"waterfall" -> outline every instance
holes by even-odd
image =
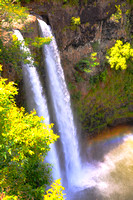
[[[71,109],[70,96],[66,85],[63,71],[56,42],[54,37],[49,45],[44,45],[43,49],[44,59],[46,67],[46,72],[48,80],[49,94],[50,94],[49,100],[51,104],[51,112],[49,113],[46,100],[45,93],[40,81],[39,76],[36,69],[33,64],[34,63],[30,56],[29,57],[30,64],[22,64],[23,75],[27,101],[28,106],[29,110],[33,110],[33,107],[37,112],[38,116],[43,116],[45,119],[45,123],[49,125],[50,119],[50,115],[53,114],[52,118],[55,123],[57,129],[60,136],[61,147],[59,143],[61,151],[57,153],[55,144],[51,145],[51,149],[46,158],[47,162],[54,164],[53,173],[53,179],[63,178],[63,184],[66,186],[69,191],[73,188],[83,188],[90,187],[96,183],[92,179],[88,182],[88,178],[87,174],[90,174],[91,170],[87,167],[81,166],[78,143],[77,132],[74,122],[73,114]],[[46,23],[38,19],[40,30],[42,37],[51,37],[52,33],[50,27]],[[23,38],[20,32],[16,30],[15,33],[19,40],[23,42],[21,46],[21,49],[30,53],[29,49],[24,45]],[[65,180],[64,178],[65,173]],[[90,175],[89,179],[90,180]]]
[[[24,83],[26,94],[26,98],[29,111],[33,110],[34,108],[36,111],[38,116],[43,116],[45,119],[45,123],[48,124],[50,123],[50,119],[48,110],[46,98],[40,81],[39,78],[37,71],[33,64],[33,60],[29,56],[28,59],[30,62],[30,64],[26,64],[22,63],[22,68]],[[50,146],[51,150],[49,151],[47,156],[46,158],[46,162],[50,163],[53,165],[53,169],[52,171],[54,180],[60,178],[60,174],[57,156],[56,153],[55,144],[51,144]],[[18,40],[22,42],[21,49],[25,51],[30,53],[30,50],[24,45],[24,41],[23,37],[19,31],[15,29],[14,34],[17,36]]]
[[[55,117],[56,124],[58,128],[58,132],[59,132],[63,149],[65,160],[66,175],[69,187],[70,186],[74,184],[75,184],[80,173],[80,161],[77,136],[77,131],[75,126],[70,102],[70,96],[68,92],[62,68],[59,54],[55,39],[54,37],[53,37],[52,42],[48,45],[44,45],[43,50],[44,57],[46,66],[46,72],[48,77],[48,81],[49,89]],[[44,21],[38,19],[41,35],[43,37],[49,37],[53,36],[50,28]]]
[[[66,174],[68,183],[68,199],[75,200],[89,200],[104,199],[108,200],[111,199],[115,200],[120,199],[132,199],[133,177],[133,139],[133,127],[127,129],[127,130],[122,127],[121,131],[116,130],[116,137],[113,132],[109,133],[109,137],[101,135],[101,136],[92,141],[85,141],[89,144],[86,150],[86,159],[81,169],[80,162],[77,135],[70,103],[70,97],[66,86],[63,72],[60,61],[58,50],[56,44],[54,37],[50,45],[45,45],[43,51],[45,55],[45,60],[49,87],[52,106],[54,114],[53,119],[55,120],[60,136],[63,149],[63,154],[65,158]],[[36,109],[38,115],[45,117],[45,123],[49,124],[50,118],[47,106],[47,101],[38,74],[31,58],[29,57],[31,64],[23,64],[23,73],[28,106],[29,110]],[[60,172],[60,167],[58,163],[59,155],[59,151],[57,157],[55,145],[51,145],[51,150],[47,158],[48,162],[53,163],[54,167],[53,173],[54,179],[61,177]],[[44,21],[38,20],[41,30],[43,36],[51,36],[52,34],[49,26],[46,25]],[[23,42],[23,38],[20,32],[16,30],[15,33],[19,40]],[[21,49],[30,52],[23,43]]]

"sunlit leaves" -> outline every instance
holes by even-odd
[[[6,195],[8,196],[3,197],[3,200],[18,200],[17,196],[10,196]]]
[[[11,29],[16,22],[20,23],[24,22],[27,18],[28,17],[28,13],[25,11],[28,10],[24,7],[21,7],[19,2],[16,0],[15,1],[9,0],[0,0],[0,10],[1,24],[2,28],[3,28],[7,30],[11,30]]]
[[[12,37],[13,31],[15,29],[20,29],[27,28],[26,26],[30,23],[30,19],[32,23],[31,17],[28,13],[27,9],[21,6],[18,0],[13,0],[15,1],[9,0],[0,0],[0,50],[0,62],[4,65],[12,67],[20,74],[21,70],[20,63],[22,62],[25,64],[30,64],[31,62],[27,59],[29,55],[29,51],[24,51],[20,49],[21,43],[14,34]],[[52,41],[52,37],[47,37],[43,38],[39,37],[35,37],[34,39],[27,39],[27,45],[33,46],[37,48],[41,48],[44,44],[48,44]],[[29,56],[32,57],[32,55]]]
[[[72,25],[76,25],[76,26],[81,24],[80,17],[72,17],[71,19],[71,23]]]
[[[65,188],[61,186],[61,183],[59,178],[58,180],[57,180],[52,184],[50,189],[47,191],[46,190],[46,195],[44,195],[44,200],[61,200],[66,199],[62,197],[66,194],[63,194],[63,191]]]
[[[97,62],[97,52],[94,52],[92,53],[88,56],[80,60],[76,65],[76,69],[82,71],[83,72],[90,73],[92,70],[92,68],[99,65],[99,62]]]
[[[30,199],[28,195],[31,195],[33,199],[36,195],[38,200],[43,196],[41,191],[45,192],[45,188],[48,183],[49,175],[49,169],[43,161],[49,149],[49,145],[55,141],[59,137],[54,134],[52,129],[51,129],[53,125],[47,125],[44,123],[44,119],[37,116],[35,111],[31,112],[30,114],[26,113],[24,108],[18,108],[15,103],[14,97],[17,93],[17,90],[13,82],[5,83],[6,79],[0,78],[0,181],[0,187],[5,189],[8,194],[19,196],[25,199]]]
[[[122,15],[122,11],[119,4],[118,6],[116,5],[115,4],[116,9],[116,13],[114,15],[113,13],[111,17],[110,18],[111,20],[117,23],[119,23],[120,18],[121,20]]]
[[[36,37],[32,43],[31,44],[32,46],[39,47],[43,46],[45,44],[49,44],[51,42],[52,38],[53,37],[46,37],[44,38],[40,37]]]
[[[108,56],[105,57],[107,58],[109,63],[111,66],[111,68],[115,68],[116,70],[120,69],[125,70],[127,67],[127,62],[130,58],[132,61],[133,57],[133,49],[131,47],[130,43],[126,42],[128,43],[122,44],[124,43],[120,40],[117,40],[115,44],[108,52]]]
[[[41,47],[45,44],[50,44],[50,43],[52,39],[52,37],[43,37],[45,38],[41,37],[35,37],[34,39],[28,38],[26,38],[26,44],[29,45],[29,44],[35,47],[40,48]]]

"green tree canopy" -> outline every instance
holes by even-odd
[[[6,79],[0,78],[0,188],[8,194],[11,195],[16,195],[20,199],[42,199],[45,191],[46,185],[50,183],[50,169],[46,163],[44,163],[44,159],[50,147],[48,146],[56,140],[57,140],[58,136],[54,134],[52,129],[51,129],[53,125],[47,125],[44,123],[44,119],[37,116],[35,110],[29,114],[25,112],[24,108],[18,108],[15,103],[14,97],[17,93],[17,90],[13,82],[6,83]]]

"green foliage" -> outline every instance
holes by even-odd
[[[65,188],[61,186],[61,182],[59,178],[58,180],[54,181],[51,185],[51,187],[48,191],[47,189],[45,196],[44,194],[44,200],[65,200],[64,194],[63,191]],[[18,200],[18,197],[16,196],[12,196],[6,195],[6,197],[3,193],[4,198],[3,196],[3,200]]]
[[[96,85],[100,83],[100,81],[103,82],[105,82],[107,77],[107,69],[105,69],[105,70],[98,74],[90,77],[89,82],[91,86]]]
[[[7,195],[3,197],[2,200],[18,200],[17,196],[11,196]]]
[[[133,49],[131,47],[130,43],[126,42],[128,43],[122,44],[124,43],[120,40],[117,40],[115,44],[108,52],[108,56],[106,56],[111,67],[111,68],[115,68],[116,70],[120,69],[124,70],[126,69],[128,65],[127,66],[128,61],[132,61],[133,57]]]
[[[76,86],[71,83],[70,81],[68,84],[68,86],[69,90],[73,90],[76,89]]]
[[[31,57],[33,56],[28,53],[30,52],[24,52],[24,51],[20,49],[21,43],[22,42],[18,41],[16,36],[12,35],[13,33],[12,34],[13,28],[23,24],[24,26],[27,25],[28,13],[26,8],[21,7],[21,6],[18,0],[13,1],[11,0],[0,0],[0,48],[1,49],[0,54],[0,62],[4,65],[6,64],[7,66],[14,67],[18,73],[19,71],[20,73],[20,64],[21,62],[28,63],[30,62],[28,58],[29,56]],[[49,44],[52,39],[52,37],[43,38],[39,37],[37,37],[33,39],[27,39],[26,45],[30,45],[39,48],[43,45],[45,44]]]
[[[17,37],[13,35],[13,39],[11,40],[10,41],[10,42],[5,45],[3,43],[1,39],[0,40],[0,63],[5,64],[8,66],[15,68],[16,71],[20,73],[21,67],[20,69],[20,64],[21,62],[28,63],[29,63],[28,57],[31,56],[29,52],[24,52],[24,51],[20,49],[21,43],[22,42],[18,41]]]
[[[66,4],[72,6],[78,6],[79,4],[79,0],[61,0],[59,1],[64,3],[62,4]],[[59,0],[54,0],[57,1]]]
[[[50,189],[47,191],[46,190],[46,195],[44,195],[44,200],[63,200],[66,199],[62,197],[66,194],[63,194],[63,191],[65,188],[61,186],[61,183],[59,178],[58,180],[57,180],[52,184]]]
[[[93,51],[94,51],[98,52],[100,49],[100,45],[99,41],[94,41],[96,42],[91,43],[91,45],[93,49]]]
[[[127,0],[127,2],[131,5],[133,5],[133,0]]]
[[[72,6],[78,6],[80,2],[79,0],[68,0],[63,0],[63,3],[65,1],[65,3],[67,3]],[[86,4],[87,2],[87,0],[82,0],[82,2]]]
[[[100,64],[95,60],[97,60],[96,55],[97,57],[97,53],[96,52],[92,52],[94,53],[91,53],[91,55],[79,61],[76,65],[76,69],[81,71],[82,72],[86,72],[87,73],[91,72],[93,67],[97,66]]]
[[[89,80],[89,82],[92,86],[95,85],[99,84],[100,80],[100,79],[99,75],[93,75],[95,76],[91,76]]]
[[[0,50],[1,48],[0,55],[0,63],[4,64],[8,64],[9,66],[13,66],[16,68],[21,57],[22,58],[24,56],[24,60],[25,59],[25,55],[24,54],[22,57],[22,52],[19,50],[20,42],[18,42],[12,39],[12,31],[14,27],[17,23],[18,25],[24,23],[28,17],[27,9],[23,7],[21,7],[19,1],[15,0],[16,1],[8,0],[0,0],[0,41]]]
[[[81,24],[80,17],[72,17],[71,20],[71,24],[77,26]]]
[[[69,91],[70,89],[71,96],[74,102],[79,101],[81,97],[81,91],[78,91],[76,87],[77,86],[72,83],[70,81],[68,85]]]
[[[14,97],[17,93],[17,90],[13,82],[6,83],[6,79],[0,78],[0,159],[0,188],[4,190],[8,196],[9,195],[17,196],[20,199],[34,199],[39,200],[43,199],[43,195],[46,187],[50,181],[50,168],[48,164],[44,163],[44,159],[49,149],[49,145],[54,142],[58,138],[51,129],[53,125],[47,125],[43,122],[44,119],[37,116],[35,110],[29,114],[25,112],[24,108],[18,108],[15,103]]]
[[[79,101],[81,97],[81,92],[79,91],[74,91],[74,92],[71,96],[74,101]]]
[[[78,71],[76,71],[74,75],[76,82],[79,83],[83,81],[84,81],[84,80]]]
[[[68,1],[67,0],[63,0],[63,3],[68,3]]]
[[[91,80],[91,85],[89,85],[89,90],[87,95],[83,97],[78,100],[74,101],[74,105],[76,106],[80,119],[82,123],[82,127],[86,130],[87,133],[95,132],[100,129],[107,126],[107,125],[112,123],[115,120],[119,118],[128,118],[133,117],[133,112],[129,109],[130,105],[132,108],[133,104],[132,98],[133,96],[133,66],[131,63],[130,65],[127,69],[127,70],[122,71],[110,70],[106,70],[101,73],[97,76],[92,77]],[[104,81],[101,82],[100,79]]]
[[[99,77],[100,81],[105,82],[107,77],[107,69],[106,69],[100,73]]]
[[[122,15],[122,11],[119,4],[118,6],[116,5],[115,4],[116,9],[116,13],[114,15],[113,13],[111,17],[110,18],[111,20],[117,23],[119,23],[120,18],[121,20]]]
[[[21,7],[19,1],[17,0],[11,1],[13,0],[0,0],[0,16],[1,20],[0,21],[0,25],[2,29],[8,31],[12,30],[12,29],[16,23],[20,24],[24,23],[28,16],[27,9],[25,7]]]
[[[0,24],[0,50],[1,48],[0,55],[0,63],[5,64],[12,67],[13,66],[16,70],[16,68],[21,69],[18,67],[20,64],[20,60],[24,59],[25,61],[26,57],[25,53],[22,53],[22,52],[19,47],[20,47],[20,42],[15,39],[15,37],[12,38],[12,32],[11,32],[13,28],[16,24],[20,24],[25,22],[28,16],[27,9],[20,6],[20,3],[16,0],[17,1],[7,0],[0,0],[0,19],[1,17]]]
[[[30,38],[26,38],[26,44],[30,45],[29,44],[32,46],[39,48],[43,46],[45,44],[50,44],[50,43],[52,39],[52,37],[44,37],[46,38],[39,37],[35,37],[34,40]]]

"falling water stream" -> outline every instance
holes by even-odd
[[[39,77],[38,73],[36,69],[33,64],[33,61],[31,57],[27,58],[30,62],[30,64],[26,64],[22,63],[22,68],[24,83],[26,95],[27,106],[29,111],[33,110],[34,108],[36,111],[38,116],[43,116],[45,119],[45,123],[48,124],[50,123],[50,119],[49,112],[48,110],[46,97],[41,83]],[[46,158],[46,162],[51,163],[53,166],[53,178],[56,179],[60,178],[61,177],[60,172],[60,168],[58,164],[58,157],[57,159],[55,144],[51,144],[50,148],[52,149],[48,152],[48,156]],[[14,33],[17,37],[19,41],[23,42],[21,46],[22,50],[23,50],[30,53],[30,50],[24,45],[24,41],[23,37],[19,31],[15,29]]]
[[[54,179],[62,177],[62,173],[66,173],[66,180],[67,184],[63,183],[66,187],[67,196],[67,200],[133,200],[133,132],[133,126],[120,126],[118,129],[114,127],[113,131],[107,130],[93,139],[82,140],[83,145],[82,154],[82,160],[81,162],[79,151],[79,142],[77,136],[77,132],[73,117],[70,101],[70,96],[67,89],[56,43],[54,36],[50,45],[45,45],[43,50],[46,72],[48,79],[48,88],[50,97],[49,98],[52,111],[48,112],[47,100],[37,72],[33,64],[23,64],[23,73],[28,106],[30,111],[35,108],[39,116],[44,116],[46,124],[50,122],[50,116],[52,113],[55,124],[60,137],[61,145],[60,150],[64,158],[64,161],[61,160],[60,153],[56,153],[55,145],[52,146],[49,154],[47,160],[55,165],[53,172]],[[41,20],[38,20],[41,33],[42,37],[53,36],[49,26]],[[24,41],[22,36],[18,31],[14,31],[20,41]],[[27,50],[23,44],[21,48]],[[62,162],[66,163],[62,166],[59,164]]]
[[[58,128],[58,132],[60,135],[61,141],[63,148],[64,155],[65,161],[66,178],[69,186],[72,184],[75,184],[80,171],[80,161],[77,136],[77,131],[75,126],[71,107],[70,102],[70,96],[68,92],[64,77],[64,74],[62,68],[59,54],[55,39],[54,37],[49,45],[44,45],[43,52],[45,60],[48,79],[49,90],[50,92],[52,104],[55,117],[56,125]],[[52,36],[52,33],[50,28],[44,21],[40,20],[38,20],[41,32],[41,36],[44,37],[48,37]]]

